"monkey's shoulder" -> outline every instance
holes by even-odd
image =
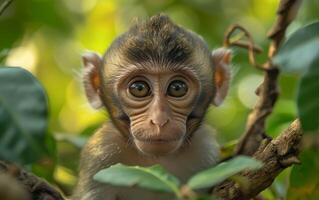
[[[116,163],[119,161],[119,155],[122,150],[122,146],[124,143],[123,136],[115,129],[111,123],[105,123],[102,127],[97,130],[90,138],[85,145],[81,153],[81,160],[85,160],[86,163],[92,163],[93,165],[97,163],[102,163],[106,167]],[[82,164],[85,165],[85,163]]]
[[[121,133],[117,130],[111,122],[106,122],[93,134],[87,143],[86,147],[87,146],[89,146],[95,149],[97,147],[101,146],[105,146],[107,147],[112,146],[116,144],[123,143],[123,137]]]
[[[207,144],[210,149],[210,147],[211,145],[217,148],[219,148],[219,146],[216,140],[216,136],[217,132],[214,128],[209,125],[205,124],[202,124],[196,131],[193,135],[193,140],[195,140],[194,143],[200,145]]]

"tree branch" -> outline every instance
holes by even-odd
[[[21,169],[16,166],[12,164],[8,164],[1,161],[0,162],[0,174],[4,173],[5,174],[18,180],[21,184],[24,190],[25,190],[31,195],[32,199],[33,200],[64,200],[64,199],[61,194],[63,194],[61,192],[57,190],[51,185],[42,179]],[[1,192],[0,195],[1,197]]]
[[[213,189],[213,194],[218,197],[229,200],[243,200],[252,198],[271,185],[276,176],[283,170],[291,165],[300,163],[297,157],[299,153],[302,135],[302,131],[301,126],[299,120],[295,120],[282,134],[275,139],[269,142],[269,140],[264,140],[262,144],[254,154],[253,157],[263,162],[264,166],[260,169],[255,171],[246,171],[240,174],[246,178],[247,178],[247,185],[242,186],[230,180],[225,181]]]
[[[276,103],[279,92],[277,81],[279,73],[278,67],[273,64],[272,59],[279,47],[284,37],[286,30],[288,26],[295,17],[299,8],[301,0],[281,0],[279,6],[277,13],[277,19],[273,27],[269,33],[268,32],[268,37],[271,41],[269,48],[268,54],[269,58],[267,62],[263,64],[261,68],[264,72],[264,79],[262,84],[257,88],[256,94],[260,97],[257,101],[256,105],[249,115],[247,120],[246,127],[245,131],[240,140],[236,150],[236,154],[252,155],[258,148],[261,142],[266,139],[270,140],[265,131],[265,123],[266,119],[272,112],[274,104]]]

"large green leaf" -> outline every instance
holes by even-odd
[[[315,22],[300,29],[293,33],[280,49],[274,59],[274,62],[279,65],[283,71],[290,72],[300,72],[304,73],[308,70],[313,61],[319,57],[319,22]]]
[[[105,169],[99,171],[94,177],[94,179],[100,182],[114,185],[119,186],[126,186],[131,187],[136,185],[137,186],[153,190],[164,192],[173,192],[177,195],[179,195],[178,189],[180,184],[177,178],[167,172],[159,165],[155,165],[151,167],[127,166],[121,164],[117,164]]]
[[[239,156],[227,161],[223,162],[214,167],[198,173],[193,176],[188,182],[187,184],[190,188],[194,189],[198,189],[210,187],[215,185],[240,172],[244,170],[252,170],[260,168],[263,164],[261,162],[249,157],[243,156]]]
[[[27,164],[39,159],[42,153],[46,151],[44,146],[45,142],[45,136],[47,129],[47,117],[48,113],[47,108],[47,100],[43,89],[39,82],[34,78],[32,74],[22,68],[8,67],[2,67],[0,70],[0,158],[22,164]]]
[[[319,129],[319,116],[318,118],[319,110],[319,57],[317,60],[313,62],[308,72],[304,75],[299,84],[299,90],[297,99],[298,111],[302,126],[306,133],[315,133],[315,131]]]
[[[319,86],[318,82],[319,76],[319,22],[315,22],[300,29],[295,32],[291,36],[283,45],[274,59],[274,62],[279,65],[284,71],[293,72],[299,72],[303,74],[303,76],[299,84],[299,91],[297,99],[299,117],[300,117],[303,129],[307,132],[313,132],[319,129],[319,120],[318,116],[319,110]]]

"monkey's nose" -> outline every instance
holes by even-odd
[[[159,120],[161,119],[157,120],[151,119],[151,124],[161,127],[162,127],[166,124],[168,123],[169,119],[165,119]]]

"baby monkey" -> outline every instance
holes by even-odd
[[[80,170],[78,183],[73,196],[74,200],[163,200],[172,199],[171,195],[158,192],[153,192],[138,188],[131,188],[117,187],[93,181],[93,176],[99,171],[117,163],[128,165],[149,166],[159,164],[184,182],[197,172],[210,167],[218,162],[219,150],[213,135],[213,131],[202,123],[205,114],[210,104],[218,106],[222,103],[227,93],[230,77],[229,66],[231,59],[231,51],[223,48],[211,52],[202,37],[175,24],[166,15],[160,14],[152,17],[146,21],[137,23],[113,42],[102,58],[97,53],[87,53],[83,55],[84,71],[84,86],[87,97],[91,105],[95,108],[105,107],[109,114],[111,120],[103,125],[91,138],[85,146],[81,155]]]

